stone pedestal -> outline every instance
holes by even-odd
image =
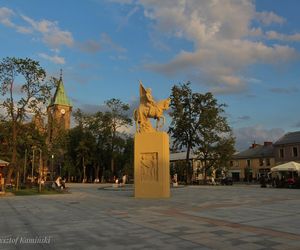
[[[152,132],[148,133],[136,133],[134,141],[134,188],[135,186],[134,194],[136,198],[166,198],[170,197],[170,181],[169,158],[169,137],[167,133],[163,132]]]

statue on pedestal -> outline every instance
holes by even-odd
[[[134,119],[136,123],[136,133],[134,137],[134,196],[137,198],[170,198],[170,177],[169,142],[169,136],[166,132],[158,131],[162,126],[165,119],[162,113],[169,108],[170,100],[169,98],[155,102],[150,88],[145,89],[143,85],[140,81],[140,105],[134,112]],[[156,119],[156,128],[153,128],[150,119]]]
[[[153,99],[152,94],[152,92],[150,88],[145,89],[141,81],[140,82],[140,103],[139,107],[135,110],[134,111],[134,118],[136,125],[136,133],[153,132],[157,131],[164,125],[165,119],[163,115],[163,111],[169,109],[170,99],[170,98],[165,99],[157,102]],[[156,120],[156,129],[154,129],[150,121],[150,117]],[[162,124],[159,124],[160,120],[162,120]]]

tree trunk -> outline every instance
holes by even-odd
[[[10,183],[11,181],[11,177],[13,173],[16,169],[17,151],[17,129],[16,122],[14,119],[12,122],[12,156],[11,161],[9,167],[7,178],[7,182]]]
[[[112,153],[111,164],[111,169],[112,175],[116,175],[115,174],[114,171],[115,173],[114,164],[114,158]]]
[[[95,179],[98,179],[99,181],[99,166],[97,163],[95,170]]]
[[[116,132],[116,130],[114,127],[113,132],[112,138],[111,151],[111,173],[113,177],[115,175],[114,160],[114,144]]]
[[[204,160],[204,184],[208,183],[207,182],[207,162],[205,158]]]
[[[190,168],[190,146],[187,147],[186,162],[186,184],[190,184],[191,183]]]

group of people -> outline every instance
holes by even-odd
[[[261,187],[267,187],[268,184],[272,186],[273,187],[279,188],[282,187],[293,187],[296,183],[297,176],[296,178],[292,177],[287,177],[283,175],[278,175],[271,177],[273,176],[267,175],[261,175],[260,177],[260,181]]]
[[[66,188],[65,183],[65,179],[62,179],[59,175],[55,181],[55,186],[60,189],[65,189]]]
[[[113,180],[115,184],[118,184],[125,185],[127,181],[127,175],[125,174],[123,174],[122,178],[116,178],[114,175],[114,180]]]

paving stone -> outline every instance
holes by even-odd
[[[269,188],[265,190],[253,185],[236,185],[229,187],[191,186],[172,190],[172,195],[170,199],[134,199],[132,187],[123,192],[105,190],[103,184],[68,184],[72,193],[64,195],[26,196],[27,197],[1,196],[0,201],[1,215],[0,220],[0,249],[90,249],[170,249],[174,250],[179,249],[252,249],[299,249],[300,243],[300,201],[299,190],[279,189]],[[1,240],[7,236],[33,238],[41,236],[47,236],[52,239],[49,244],[2,244]]]

